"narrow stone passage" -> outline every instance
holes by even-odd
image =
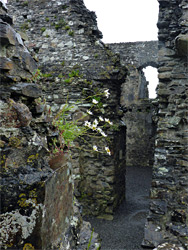
[[[95,231],[95,232],[99,233],[102,240],[102,245],[101,250],[142,250],[141,244],[144,234],[144,230],[145,220],[148,212],[149,202],[149,192],[151,181],[152,169],[147,167],[143,168],[139,167],[127,167],[126,182],[127,180],[126,187],[127,192],[126,195],[126,202],[123,203],[115,213],[113,221],[107,221],[90,217],[86,219],[91,222],[91,224]]]

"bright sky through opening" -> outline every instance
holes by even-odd
[[[143,70],[147,81],[149,82],[148,87],[149,94],[149,98],[154,99],[156,98],[156,88],[158,84],[158,73],[156,68],[149,66],[144,69]]]
[[[102,0],[84,0],[85,5],[88,9],[96,12],[99,30],[101,30],[103,34],[103,41],[106,43],[121,42],[144,41],[157,40],[157,32],[158,32],[156,24],[157,24],[159,7],[157,0]]]

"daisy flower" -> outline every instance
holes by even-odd
[[[110,94],[109,91],[109,89],[108,89],[104,91],[104,95],[108,98]]]
[[[98,104],[98,101],[95,99],[93,99],[92,102],[94,104]]]
[[[103,137],[107,137],[107,136],[102,130],[101,134]]]
[[[89,110],[87,110],[87,112],[89,115],[93,115],[93,113]]]
[[[105,149],[108,155],[112,155],[111,154],[109,147],[105,147]]]
[[[104,121],[103,117],[99,116],[99,120],[102,121]]]
[[[98,149],[96,145],[94,145],[93,148],[94,151],[98,151]]]
[[[90,129],[91,126],[91,122],[87,121],[85,121],[84,126],[89,127]]]
[[[97,119],[96,118],[93,122],[93,124],[97,126],[98,124],[99,123]]]
[[[113,125],[113,123],[107,118],[105,118],[105,122],[106,122],[111,125]]]
[[[103,132],[101,128],[97,128],[97,130],[100,134],[101,133]]]
[[[94,132],[97,128],[97,126],[93,124],[91,127]]]

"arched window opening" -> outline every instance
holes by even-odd
[[[149,98],[151,99],[155,99],[157,95],[156,93],[156,89],[158,84],[158,74],[157,69],[151,66],[149,66],[143,69],[146,79],[149,83],[148,86]]]

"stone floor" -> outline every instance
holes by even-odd
[[[127,186],[126,201],[118,209],[114,215],[114,221],[108,221],[100,219],[92,218],[86,218],[90,222],[95,231],[99,233],[102,240],[102,245],[101,250],[139,250],[144,249],[140,246],[143,239],[144,229],[145,220],[148,212],[149,200],[149,191],[151,182],[151,178],[152,172],[150,168],[132,167],[127,167],[127,181],[126,188]]]

